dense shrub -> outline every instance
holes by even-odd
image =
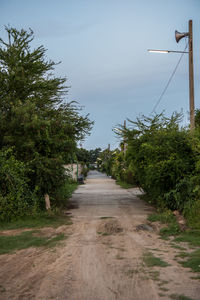
[[[180,210],[187,218],[189,223],[193,226],[199,222],[200,214],[199,204],[200,194],[200,128],[198,125],[194,135],[193,135],[186,129],[179,127],[180,115],[174,113],[171,118],[167,118],[162,114],[154,116],[154,118],[150,118],[143,116],[137,119],[136,122],[130,121],[133,125],[133,129],[124,129],[122,125],[119,130],[121,138],[127,142],[127,149],[124,161],[125,169],[123,177],[126,182],[131,179],[131,181],[136,183],[143,188],[146,193],[150,196],[155,205],[161,208],[167,208],[173,210]],[[118,165],[117,158],[112,169],[116,170]],[[130,177],[127,178],[128,171],[130,171]]]
[[[36,201],[36,197],[35,193],[30,190],[27,174],[28,169],[25,163],[18,161],[13,154],[12,148],[7,150],[0,150],[0,184],[1,188],[0,193],[0,221],[13,219],[18,217],[22,217],[28,215],[35,214],[38,210],[38,201]]]

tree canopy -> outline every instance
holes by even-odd
[[[62,165],[71,161],[76,149],[77,142],[84,139],[86,135],[90,134],[93,123],[89,119],[89,115],[82,115],[80,106],[75,102],[67,102],[66,97],[68,90],[66,83],[67,79],[54,76],[53,72],[57,64],[51,60],[46,60],[46,50],[43,45],[32,50],[31,43],[34,37],[32,30],[20,30],[10,27],[5,27],[8,37],[7,42],[0,38],[0,112],[1,116],[0,121],[0,150],[11,148],[16,159],[25,163],[28,169],[29,185],[32,190],[37,190],[38,194],[50,193],[64,181],[64,174]]]

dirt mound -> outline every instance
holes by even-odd
[[[107,234],[114,234],[122,232],[123,230],[120,226],[119,222],[118,221],[114,219],[109,219],[111,220],[102,221],[100,225],[98,227],[97,231],[98,233]]]

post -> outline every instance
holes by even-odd
[[[194,82],[193,65],[193,39],[192,24],[192,20],[189,20],[189,87],[190,105],[190,131],[193,132],[195,127],[195,123],[194,108]]]
[[[79,165],[77,160],[76,164],[77,164],[76,168],[77,166],[76,174],[77,178],[77,182],[78,182],[79,170]]]

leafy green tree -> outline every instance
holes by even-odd
[[[97,159],[99,156],[101,152],[101,148],[91,149],[92,150],[87,150],[83,148],[77,148],[76,153],[77,159],[79,162],[83,162],[87,164],[87,165],[94,164],[97,160]]]
[[[77,148],[76,151],[76,160],[79,162],[84,162],[85,164],[89,164],[90,157],[89,156],[89,151],[87,149],[81,148]]]
[[[65,179],[64,171],[62,167],[63,163],[69,162],[76,148],[77,141],[82,140],[90,132],[93,122],[90,121],[88,115],[82,116],[79,108],[75,102],[66,103],[65,99],[68,89],[66,85],[66,78],[58,78],[53,75],[56,63],[46,60],[46,49],[42,46],[35,49],[31,49],[31,43],[34,37],[31,28],[29,31],[19,30],[9,27],[5,27],[8,35],[8,41],[0,40],[0,112],[1,116],[0,123],[0,149],[7,147],[14,147],[16,159],[24,162],[28,167],[31,170],[28,175],[30,188],[37,191],[40,196],[46,193],[52,193],[57,187],[61,185]]]
[[[128,145],[126,156],[127,165],[131,167],[136,182],[157,202],[162,199],[164,204],[170,208],[174,209],[181,208],[181,205],[172,197],[170,198],[168,193],[176,188],[181,181],[192,173],[195,167],[195,162],[190,135],[187,130],[180,129],[178,125],[181,117],[179,114],[173,114],[171,118],[168,118],[161,114],[151,118],[143,116],[132,122],[134,128],[125,130],[121,133],[123,140],[125,137]]]
[[[99,156],[102,150],[100,149],[102,148],[97,148],[95,149],[91,149],[89,152],[89,162],[92,164],[96,163],[97,159]]]

